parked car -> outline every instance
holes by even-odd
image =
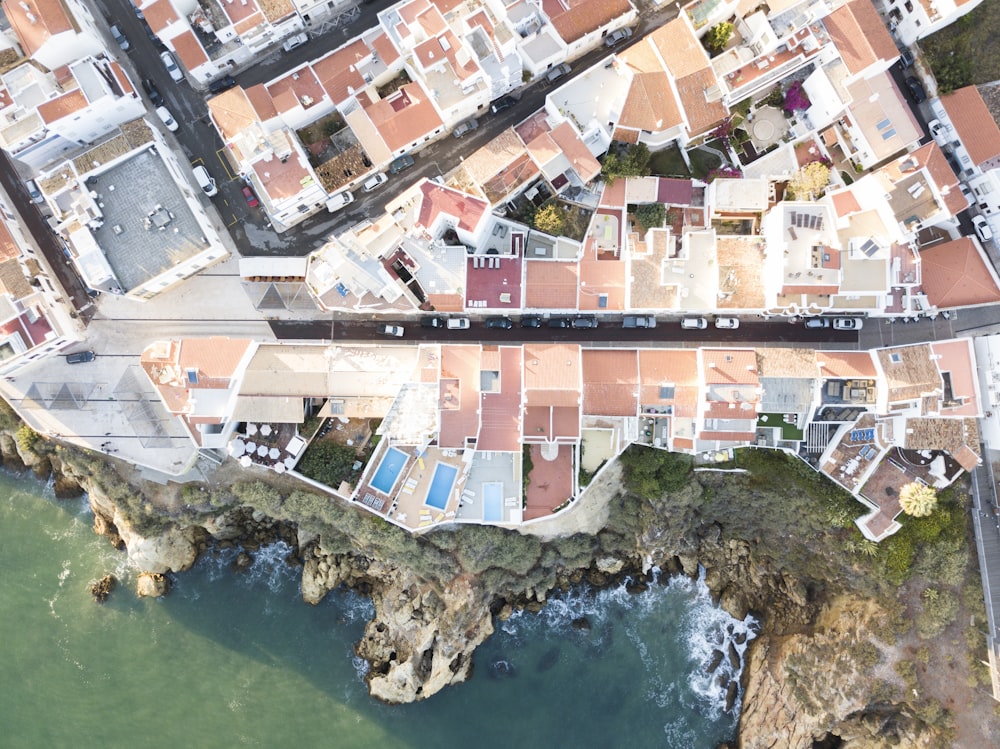
[[[692,317],[690,318],[683,318],[680,323],[682,329],[699,330],[705,330],[708,326],[708,321],[702,317]]]
[[[411,156],[407,155],[401,155],[391,162],[389,169],[390,174],[395,175],[413,166],[415,162]]]
[[[926,92],[920,80],[912,76],[910,76],[905,79],[905,83],[910,94],[916,103],[921,103],[927,100]]]
[[[213,81],[209,85],[209,91],[213,94],[219,94],[235,86],[237,82],[231,75],[226,75]]]
[[[446,322],[446,328],[449,330],[465,330],[470,328],[471,324],[469,318],[462,317],[460,318],[448,318]]]
[[[485,327],[489,329],[497,329],[508,330],[513,327],[513,323],[510,318],[505,316],[503,317],[490,317],[485,320]]]
[[[250,186],[244,186],[241,190],[249,208],[255,208],[259,206],[259,201],[257,197]]]
[[[401,325],[382,324],[377,327],[378,332],[384,336],[393,337],[402,337],[404,334],[404,329]]]
[[[909,48],[904,47],[899,49],[901,65],[905,68],[911,67],[914,63],[914,58],[912,53]]]
[[[164,51],[160,55],[161,60],[166,68],[170,76],[174,82],[180,82],[184,80],[184,74],[177,65],[172,54],[168,51]]]
[[[545,80],[550,83],[554,83],[560,79],[570,74],[572,68],[567,64],[563,63],[551,69],[545,76]]]
[[[206,195],[206,196],[211,197],[215,196],[218,192],[217,186],[215,180],[211,176],[205,166],[201,165],[196,165],[193,170],[194,175],[198,184]]]
[[[388,180],[387,176],[383,173],[378,173],[367,179],[363,184],[363,188],[364,192],[371,192],[375,190],[386,183]]]
[[[354,196],[349,190],[336,194],[329,199],[326,204],[327,208],[331,213],[344,207],[354,201]]]
[[[739,328],[740,322],[738,318],[734,317],[717,317],[715,320],[715,327],[718,329],[735,329]]]
[[[73,353],[66,356],[66,364],[72,364],[87,363],[95,360],[96,356],[94,352],[89,350],[80,352]]]
[[[289,52],[300,46],[308,41],[308,36],[306,32],[302,32],[289,37],[282,45],[282,50],[285,52]]]
[[[30,179],[25,181],[25,184],[30,198],[33,203],[40,204],[44,202],[44,198],[35,180]]]
[[[568,318],[554,317],[547,320],[547,325],[549,328],[562,329],[571,327],[571,320]]]
[[[628,39],[632,36],[632,29],[625,27],[612,32],[604,37],[604,45],[608,48],[612,47]]]
[[[163,106],[156,107],[156,113],[168,130],[173,132],[178,130],[179,126],[167,108]]]
[[[110,31],[114,39],[122,51],[128,51],[130,48],[130,43],[118,24],[114,24],[110,26]]]
[[[856,317],[840,317],[832,319],[833,329],[840,330],[860,330],[863,325],[863,319]]]
[[[506,95],[494,101],[490,106],[490,112],[495,115],[515,105],[516,101],[513,97]]]
[[[456,138],[460,138],[478,129],[479,124],[478,120],[473,118],[459,124],[453,131],[453,136]]]
[[[147,78],[142,80],[142,84],[145,91],[153,106],[156,107],[162,106],[164,102],[163,98],[152,79]]]
[[[521,318],[520,325],[523,328],[540,328],[542,325],[542,320],[540,316],[529,315]]]
[[[984,217],[980,215],[976,215],[972,220],[975,231],[981,241],[986,242],[993,240],[993,233],[988,223]]]
[[[590,315],[586,316],[578,316],[572,319],[572,327],[576,329],[594,329],[598,327],[598,321],[596,317],[597,316]]]
[[[444,327],[444,323],[443,318],[435,316],[425,316],[420,319],[420,326],[426,328],[440,328]]]
[[[831,323],[829,318],[819,317],[812,317],[805,320],[804,327],[808,329],[814,329],[829,328]]]
[[[656,320],[654,316],[650,315],[626,315],[623,319],[622,328],[656,328]]]

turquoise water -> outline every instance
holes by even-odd
[[[396,748],[655,747],[711,748],[733,735],[734,720],[719,711],[721,689],[701,666],[729,626],[745,627],[712,606],[700,585],[682,579],[632,596],[618,588],[593,595],[582,589],[550,604],[541,615],[517,614],[477,652],[475,678],[414,706],[385,706],[369,700],[362,681],[363,667],[351,650],[371,612],[371,602],[350,593],[331,595],[317,608],[300,603],[296,572],[282,563],[288,548],[277,545],[261,551],[248,575],[229,572],[230,556],[206,559],[178,578],[172,594],[163,600],[136,599],[125,557],[91,532],[91,516],[84,501],[55,502],[36,481],[0,475],[0,565],[5,575],[0,594],[0,671],[5,689],[0,708],[3,747],[172,747],[299,746]],[[87,584],[110,571],[123,581],[104,606],[92,601]],[[589,632],[570,626],[576,617],[587,617]]]
[[[425,500],[425,504],[443,511],[446,506],[458,472],[457,468],[445,463],[437,462],[435,469]]]
[[[407,454],[390,446],[382,459],[373,477],[369,482],[371,486],[384,494],[390,494],[408,458]]]

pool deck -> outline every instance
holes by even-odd
[[[412,459],[404,469],[397,486],[394,501],[387,507],[386,516],[401,526],[412,530],[429,527],[438,523],[454,519],[458,510],[461,491],[465,484],[464,465],[461,451],[445,449],[433,446],[426,449],[422,459]],[[424,504],[433,478],[435,467],[439,462],[456,467],[458,473],[444,510],[439,510]],[[397,448],[412,453],[412,448],[398,447]]]

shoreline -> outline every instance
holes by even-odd
[[[819,738],[868,731],[874,716],[893,717],[892,734],[914,746],[933,746],[943,734],[946,712],[915,709],[901,693],[887,694],[884,683],[865,686],[869,650],[858,643],[877,636],[887,612],[849,586],[814,574],[829,569],[832,560],[802,557],[797,566],[774,557],[765,536],[742,538],[727,526],[732,518],[697,517],[696,525],[681,527],[663,512],[683,508],[686,515],[704,496],[720,492],[732,476],[690,477],[665,499],[638,499],[607,483],[604,507],[589,507],[579,527],[602,526],[592,533],[560,536],[552,529],[535,536],[487,527],[444,528],[417,539],[348,507],[336,508],[337,526],[310,520],[309,493],[296,491],[286,495],[261,482],[225,487],[212,482],[195,490],[212,497],[225,489],[236,505],[203,513],[200,524],[178,524],[154,508],[165,488],[143,484],[123,510],[121,489],[107,485],[114,478],[129,487],[103,456],[91,456],[47,442],[25,455],[9,430],[0,439],[5,464],[32,470],[37,477],[52,472],[58,495],[72,494],[74,485],[88,493],[97,531],[124,547],[139,572],[179,574],[214,544],[241,545],[251,550],[273,537],[287,541],[301,567],[303,600],[314,603],[340,584],[371,597],[376,612],[354,650],[371,665],[366,678],[370,695],[389,704],[421,700],[469,677],[474,649],[493,633],[494,624],[517,609],[540,610],[553,593],[579,583],[601,588],[630,577],[646,585],[651,567],[661,567],[665,580],[676,573],[696,578],[703,567],[704,581],[718,605],[739,620],[751,612],[761,621],[761,634],[746,648],[741,665],[742,706],[737,741],[741,747],[766,746],[776,731],[794,728],[786,745],[806,747]],[[785,667],[789,658],[800,660],[819,646],[860,663],[845,671],[834,709],[815,710]],[[811,665],[818,679],[829,681],[828,665],[820,659]],[[130,524],[128,513],[138,510],[141,527]],[[260,509],[271,500],[273,514]],[[889,648],[875,647],[883,658]]]

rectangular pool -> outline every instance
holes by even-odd
[[[375,473],[369,482],[371,487],[384,494],[389,495],[407,461],[408,456],[405,452],[390,446],[382,459]]]
[[[445,463],[437,462],[424,504],[442,511],[446,506],[457,476],[458,468]]]
[[[483,520],[487,522],[503,522],[503,487],[502,483],[496,482],[484,483],[482,487],[483,495]]]

